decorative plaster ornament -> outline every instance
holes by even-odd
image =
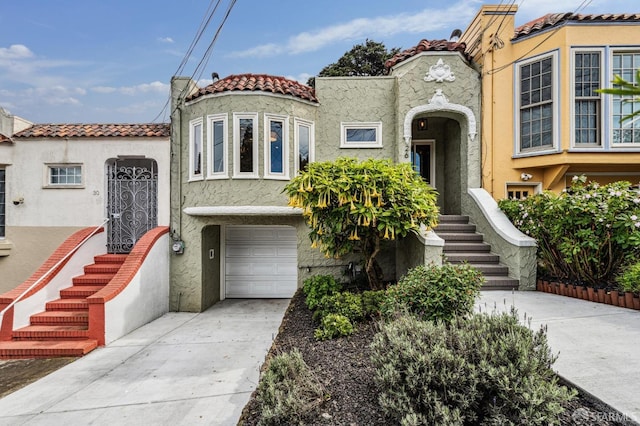
[[[442,89],[436,89],[436,93],[433,96],[429,101],[429,104],[433,104],[442,105],[447,104],[450,102],[449,101],[445,95],[443,94]]]
[[[423,79],[428,82],[433,81],[440,83],[446,81],[452,82],[456,79],[452,72],[449,65],[445,65],[441,57],[435,65],[431,66],[427,74]]]

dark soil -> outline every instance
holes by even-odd
[[[369,345],[375,332],[375,323],[371,321],[360,325],[356,333],[348,337],[325,341],[316,341],[312,334],[316,326],[311,313],[304,303],[304,296],[299,290],[291,301],[268,357],[298,348],[305,361],[325,387],[329,398],[321,407],[306,418],[299,420],[299,424],[314,425],[387,425],[392,424],[384,415],[377,402],[377,392],[373,377],[374,370],[370,360],[370,352]],[[624,419],[621,415],[602,402],[579,391],[578,396],[572,401],[565,405],[565,412],[560,419],[562,425],[629,425],[634,423],[609,419]],[[258,424],[260,417],[260,408],[254,393],[245,408],[239,424],[245,426]]]
[[[0,360],[0,398],[1,398],[43,377],[75,360],[76,358],[63,357],[63,358],[31,359],[7,360]]]

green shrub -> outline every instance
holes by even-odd
[[[292,352],[277,355],[267,361],[266,368],[257,387],[256,399],[261,407],[261,419],[259,424],[268,425],[293,424],[298,422],[300,418],[317,408],[324,401],[325,390],[303,359],[301,353],[295,348]]]
[[[408,271],[406,275],[402,277],[396,285],[392,285],[387,289],[386,296],[382,306],[382,312],[389,316],[399,311],[413,313],[426,320],[449,320],[455,315],[471,313],[473,304],[484,281],[482,273],[476,269],[466,264],[460,265],[445,264],[441,266],[425,266],[421,265]]]
[[[381,312],[381,308],[386,297],[386,292],[383,290],[379,290],[375,291],[365,291],[361,294],[362,300],[363,311],[365,316],[370,317],[376,317],[380,316]]]
[[[304,280],[303,285],[303,291],[306,296],[305,302],[309,309],[314,310],[325,296],[334,294],[342,290],[342,286],[332,275],[315,275]]]
[[[562,403],[573,398],[574,393],[559,385],[551,366],[555,360],[547,344],[545,329],[535,332],[519,324],[516,312],[508,314],[476,314],[465,317],[455,317],[449,322],[422,321],[413,316],[401,316],[383,326],[372,342],[372,359],[375,370],[375,380],[380,389],[379,404],[394,423],[403,425],[434,424],[461,425],[472,424],[487,425],[508,424],[546,425],[559,423],[558,416],[563,410]]]
[[[621,289],[626,292],[640,293],[640,262],[636,262],[625,268],[621,274],[617,277],[617,281]]]
[[[595,182],[586,183],[585,176],[575,176],[571,188],[558,195],[549,191],[520,200],[500,200],[499,206],[518,229],[537,240],[539,265],[542,273],[562,280],[580,282],[596,287],[613,280],[621,266],[640,256],[640,190],[632,188],[630,182],[616,182],[602,186]]]
[[[364,317],[362,299],[362,295],[349,292],[341,292],[329,295],[322,298],[318,304],[314,313],[314,319],[320,321],[326,316],[330,314],[339,314],[347,318],[352,322],[356,322],[361,321]]]
[[[328,314],[322,318],[320,327],[314,331],[314,337],[318,340],[324,340],[351,335],[354,331],[353,325],[347,317],[339,314]]]

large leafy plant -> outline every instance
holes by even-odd
[[[558,195],[551,192],[546,192],[532,196],[524,200],[500,200],[499,205],[516,227],[537,240],[539,264],[547,274],[560,279],[584,283],[597,287],[610,283],[623,265],[636,258],[640,253],[640,190],[632,188],[629,182],[616,182],[602,186],[595,182],[586,183],[586,177],[574,177],[571,188]]]
[[[289,197],[289,205],[302,208],[304,217],[311,228],[309,236],[314,248],[318,247],[329,257],[338,257],[359,251],[363,254],[366,274],[372,289],[383,288],[382,272],[375,259],[381,249],[381,241],[406,236],[408,232],[418,230],[421,224],[431,227],[437,223],[438,209],[436,204],[437,194],[434,189],[427,185],[408,163],[394,164],[387,160],[369,159],[361,162],[352,158],[340,158],[332,162],[315,162],[309,164],[307,170],[296,177],[283,190]]]

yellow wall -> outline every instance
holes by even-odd
[[[610,24],[568,24],[537,32],[535,36],[512,42],[516,7],[494,6],[484,6],[462,36],[461,40],[467,43],[468,49],[482,70],[482,171],[483,187],[497,199],[505,198],[507,183],[525,183],[520,179],[523,172],[532,175],[527,184],[540,184],[541,189],[561,190],[575,173],[591,172],[590,178],[606,183],[618,176],[636,183],[639,179],[636,173],[640,172],[640,149],[635,152],[593,152],[587,153],[569,152],[571,147],[572,99],[572,47],[627,46],[639,37],[640,25]],[[515,68],[514,62],[556,51],[559,77],[554,79],[554,91],[559,83],[558,99],[560,120],[559,137],[560,153],[515,158],[514,129],[518,114],[514,112]],[[554,118],[554,126],[558,125],[558,120]],[[604,76],[606,82],[610,76]]]

